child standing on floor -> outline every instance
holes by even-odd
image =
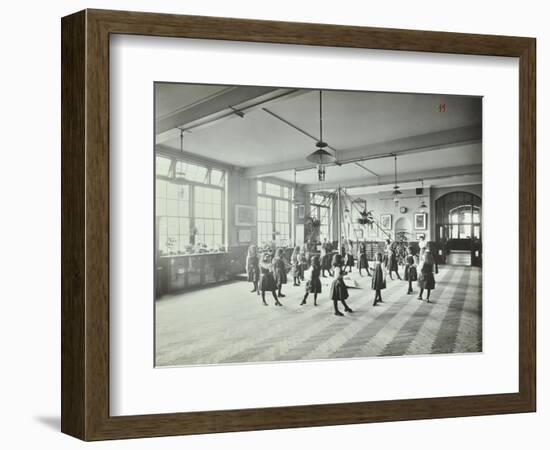
[[[258,281],[259,283],[260,273],[259,258],[257,252],[257,247],[254,245],[250,245],[247,256],[246,260],[246,264],[247,276],[248,281],[253,283],[253,288],[250,292],[254,293],[255,291],[259,296]]]
[[[361,275],[362,277],[361,272],[362,269],[366,269],[367,275],[371,276],[369,269],[367,254],[367,245],[366,241],[365,241],[360,244],[359,249],[359,261],[358,268],[360,277]]]
[[[260,264],[260,274],[259,289],[261,293],[262,301],[265,306],[269,306],[268,305],[265,299],[265,292],[267,291],[271,292],[275,300],[275,306],[282,306],[278,299],[276,291],[277,287],[272,271],[272,262],[271,257],[269,253],[264,253],[262,260]]]
[[[308,254],[306,254],[306,250],[305,245],[299,255],[300,278],[303,282],[305,279],[305,272],[308,268],[309,264],[308,263],[309,257],[308,259]]]
[[[325,270],[328,270],[329,276],[333,276],[331,269],[331,252],[332,248],[330,242],[329,244],[326,238],[321,246],[321,267],[322,277],[326,277]]]
[[[349,296],[348,290],[345,284],[344,280],[344,276],[345,272],[339,267],[335,267],[334,270],[335,278],[331,286],[330,298],[333,300],[334,308],[334,314],[337,316],[343,316],[338,307],[338,302],[341,302],[345,309],[345,312],[353,313],[353,311],[346,302],[346,300]]]
[[[429,303],[431,290],[435,289],[435,279],[433,274],[435,261],[433,256],[429,248],[425,248],[423,263],[421,263],[420,274],[418,281],[418,285],[420,289],[418,299],[423,301],[423,293],[425,289],[427,293],[426,301]]]
[[[278,297],[282,298],[286,296],[282,292],[282,285],[287,283],[287,279],[286,266],[285,262],[283,258],[283,248],[278,248],[272,263],[272,269],[274,276],[276,285],[278,292]]]
[[[294,283],[293,281],[293,286],[300,286],[301,270],[301,266],[299,258],[300,258],[300,247],[296,246],[292,254],[291,259],[291,266],[292,264],[291,272],[293,277]]]
[[[312,263],[310,271],[310,278],[307,282],[306,287],[306,291],[303,299],[300,305],[305,305],[309,294],[312,293],[314,296],[314,306],[318,306],[317,301],[317,297],[322,291],[322,287],[320,279],[321,271],[321,266],[319,256],[315,255],[312,259]]]
[[[343,268],[343,259],[340,253],[334,253],[331,264],[332,266],[332,272],[333,276],[336,276],[336,269],[342,270]]]
[[[407,252],[408,252],[405,260],[406,264],[405,269],[404,278],[408,283],[408,289],[407,294],[413,294],[412,283],[413,281],[417,281],[418,277],[417,276],[417,270],[415,262],[415,258],[413,252],[413,248],[408,246]]]
[[[398,271],[398,267],[397,250],[395,243],[394,243],[389,247],[388,252],[388,274],[393,281],[392,272],[396,273],[398,279],[401,280],[401,278]]]
[[[386,288],[386,275],[385,270],[382,263],[383,259],[382,253],[378,252],[376,255],[375,265],[373,270],[371,287],[375,292],[375,296],[373,306],[376,306],[379,302],[383,302],[381,294],[381,290]]]
[[[349,273],[351,273],[355,262],[354,260],[353,249],[353,243],[351,239],[347,241],[345,246],[346,250],[344,268],[347,272],[349,267]]]

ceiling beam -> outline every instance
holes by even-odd
[[[343,150],[339,150],[336,154],[337,160],[336,165],[346,164],[399,155],[427,152],[447,148],[481,142],[482,136],[480,125],[475,125],[419,135]],[[316,167],[303,158],[293,160],[289,160],[278,163],[247,168],[243,172],[246,177],[257,177],[289,170],[307,170]]]
[[[419,183],[422,179],[426,185],[431,181],[458,177],[473,177],[477,180],[481,181],[482,169],[482,164],[452,167],[431,170],[403,173],[399,174],[398,184],[401,188],[405,183]],[[336,189],[339,187],[352,188],[370,187],[379,186],[393,186],[394,182],[394,175],[380,176],[374,180],[371,178],[359,178],[340,182],[328,183],[318,184],[320,183],[305,184],[303,188],[307,191],[328,191]]]
[[[230,117],[240,117],[242,113],[290,95],[301,93],[303,90],[253,86],[237,86],[222,91],[216,95],[210,96],[203,101],[196,102],[189,106],[177,110],[170,114],[165,115],[157,119],[156,124],[157,143],[167,139],[162,135],[180,127],[186,130],[194,129]]]

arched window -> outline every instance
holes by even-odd
[[[436,200],[436,223],[438,231],[438,240],[457,239],[481,239],[481,199],[477,196],[473,194],[465,192],[453,192],[443,196]]]
[[[461,205],[449,210],[450,238],[453,239],[469,239],[473,237],[479,238],[479,227],[481,223],[480,218],[480,207],[472,205]]]

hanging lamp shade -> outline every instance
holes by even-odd
[[[403,193],[399,190],[399,186],[397,184],[397,155],[394,155],[394,184],[392,194],[394,197],[394,201],[396,204],[400,201],[399,200],[398,196],[402,194]]]
[[[419,210],[422,211],[426,210],[427,208],[424,197],[422,195],[421,200],[419,207]],[[422,179],[421,181],[421,186],[420,190],[422,193],[423,195],[424,189],[424,183]]]
[[[317,145],[319,148],[315,151],[307,156],[306,160],[317,165],[322,165],[329,164],[335,161],[335,157],[318,145],[323,143],[318,143]]]
[[[302,204],[302,202],[298,199],[297,194],[297,172],[298,171],[294,170],[294,180],[293,199],[293,203],[298,206]]]
[[[319,130],[320,136],[319,140],[316,144],[317,149],[306,157],[306,160],[317,165],[318,180],[322,182],[325,181],[326,172],[325,165],[332,163],[337,159],[332,155],[324,149],[329,145],[323,141],[323,121],[322,98],[322,91],[319,91]]]

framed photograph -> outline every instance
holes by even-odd
[[[381,214],[380,217],[380,226],[382,230],[392,230],[392,214]]]
[[[62,19],[62,431],[85,441],[526,412],[536,410],[536,271],[511,269],[503,283],[499,264],[500,242],[508,241],[508,259],[533,268],[536,262],[535,39],[528,38],[96,10],[84,10]],[[284,298],[270,295],[287,270],[295,245],[344,244],[343,239],[351,239],[362,210],[356,203],[364,202],[378,219],[368,233],[392,238],[421,229],[447,252],[439,258],[438,271],[422,279],[423,300],[412,303],[399,282],[389,280],[382,303],[372,310],[372,279],[349,272],[349,297],[335,306],[326,289],[303,304],[303,288],[283,283]],[[307,233],[295,219],[293,197],[315,205],[315,229]],[[250,291],[257,276],[254,257],[271,260],[274,274],[264,274],[259,283],[265,298]],[[416,212],[420,200],[432,205],[429,216],[398,214],[400,206]],[[497,227],[500,201],[506,197],[510,212],[506,227]],[[326,379],[346,379],[335,389],[326,389]],[[285,245],[272,261],[270,250],[274,242]],[[257,238],[257,254],[243,247]],[[430,186],[421,199],[413,193],[421,186]],[[308,268],[308,259],[299,255],[300,267]]]
[[[298,218],[300,219],[304,219],[305,217],[305,205],[298,205]]]
[[[415,213],[414,216],[414,222],[415,230],[426,230],[427,226],[427,214],[425,213]]]
[[[239,243],[251,243],[252,241],[252,231],[249,229],[239,229],[238,232],[238,239]]]
[[[256,208],[252,206],[246,205],[240,205],[236,204],[235,207],[235,226],[256,226]],[[220,204],[221,206],[221,199]]]

